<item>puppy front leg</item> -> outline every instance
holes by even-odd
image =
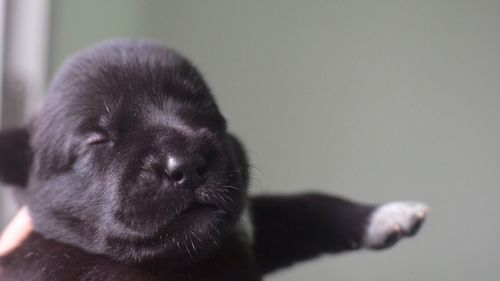
[[[251,198],[251,212],[254,228],[254,250],[258,265],[263,274],[297,262],[313,258],[325,253],[333,253],[362,248],[380,249],[390,247],[403,237],[414,235],[424,220],[428,209],[424,204],[408,202],[397,202],[385,204],[379,206],[358,204],[344,199],[322,194],[302,194],[291,196],[262,196]]]

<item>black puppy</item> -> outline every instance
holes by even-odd
[[[0,260],[0,280],[259,280],[264,273],[322,254],[361,248],[382,248],[390,246],[402,237],[415,234],[428,211],[424,204],[403,202],[378,206],[358,204],[326,195],[312,194],[247,198],[248,164],[242,147],[238,140],[227,132],[225,119],[218,110],[213,97],[199,73],[186,59],[172,51],[154,43],[139,41],[113,41],[85,50],[68,60],[56,76],[50,88],[46,103],[29,128],[3,131],[0,135],[0,179],[5,183],[21,186],[22,200],[29,206],[35,230],[21,246]]]

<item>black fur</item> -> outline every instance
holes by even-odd
[[[201,75],[186,59],[171,50],[150,42],[121,40],[104,43],[81,52],[67,61],[52,82],[45,105],[33,121],[31,128],[8,131],[0,133],[0,180],[23,187],[23,199],[30,208],[35,230],[23,244],[9,255],[0,259],[0,280],[260,280],[261,274],[322,254],[358,248],[366,221],[373,208],[324,195],[310,194],[287,197],[274,196],[252,198],[249,206],[255,227],[255,239],[252,244],[242,237],[236,223],[247,203],[248,165],[242,144],[226,131],[226,123]],[[184,161],[198,161],[197,181],[182,182],[169,170],[171,157],[180,157]]]

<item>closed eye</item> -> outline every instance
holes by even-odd
[[[91,145],[97,145],[107,143],[111,141],[111,139],[108,134],[98,131],[91,131],[87,136],[86,140],[86,144]]]

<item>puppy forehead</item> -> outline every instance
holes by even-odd
[[[120,95],[147,90],[155,92],[169,90],[179,93],[197,93],[201,90],[205,90],[206,86],[200,74],[186,58],[174,51],[161,45],[147,41],[127,40],[116,40],[105,42],[84,50],[67,59],[55,76],[49,88],[49,96],[55,93],[64,93],[68,95],[81,94],[96,92],[108,95]]]
[[[49,89],[49,98],[51,97],[71,114],[84,112],[88,115],[110,115],[120,109],[146,117],[151,116],[154,121],[158,119],[158,110],[163,113],[176,108],[167,106],[175,102],[192,103],[214,102],[210,92],[198,71],[183,57],[175,52],[158,44],[142,41],[119,40],[101,44],[77,54],[68,60],[56,75]],[[137,112],[140,107],[143,112]]]

